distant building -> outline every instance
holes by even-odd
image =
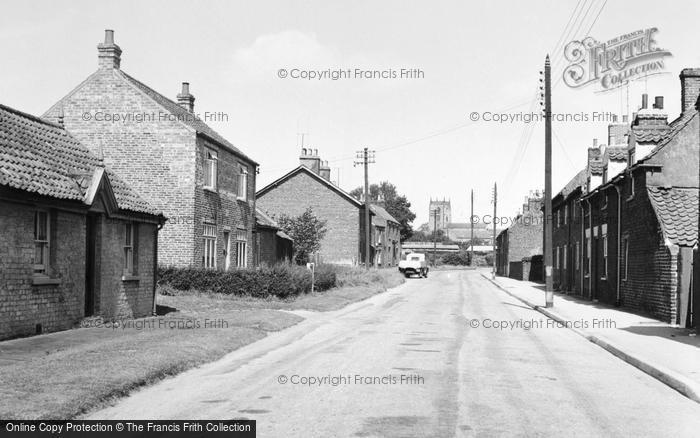
[[[400,223],[386,211],[382,201],[369,205],[373,214],[372,219],[373,230],[372,231],[373,236],[372,257],[372,265],[378,267],[392,267],[397,266],[401,258]]]
[[[300,165],[261,189],[257,193],[257,207],[265,214],[273,219],[281,215],[294,216],[301,215],[310,207],[318,218],[326,221],[327,231],[317,255],[317,261],[322,262],[353,265],[364,263],[365,257],[365,205],[330,181],[330,168],[321,160],[316,149],[303,148],[300,157]],[[371,218],[375,214],[370,212]]]
[[[524,259],[528,262],[534,257],[542,255],[543,231],[542,196],[537,192],[526,198],[521,213],[516,218],[513,225],[499,233],[496,240],[496,270],[498,275],[509,276],[513,278],[537,280],[542,277],[536,272],[529,272],[524,273],[522,265]]]
[[[429,227],[428,232],[432,232],[436,230],[445,230],[452,219],[451,206],[450,200],[437,200],[439,199],[433,200],[431,197],[429,205],[429,221],[428,223]]]

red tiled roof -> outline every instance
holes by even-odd
[[[232,150],[233,152],[255,164],[258,164],[250,158],[201,120],[201,118],[196,117],[178,104],[122,71],[118,70],[127,80],[150,97],[157,103],[175,116],[186,125],[198,132],[207,136],[214,140],[221,145]]]
[[[693,246],[697,243],[698,229],[698,188],[658,187],[651,186],[647,188],[651,202],[662,228],[665,237],[675,244],[683,246]]]
[[[95,170],[99,165],[99,159],[65,130],[59,126],[0,104],[0,185],[55,198],[82,201]],[[106,169],[119,208],[138,213],[158,215],[156,210],[110,170]]]

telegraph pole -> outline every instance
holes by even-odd
[[[493,202],[494,206],[493,217],[493,242],[492,246],[493,250],[492,263],[492,279],[495,279],[496,275],[496,229],[497,207],[497,185],[494,181],[493,196]]]
[[[545,120],[545,182],[544,205],[544,240],[543,244],[545,271],[545,305],[548,308],[553,306],[552,249],[552,193],[551,189],[552,165],[552,133],[551,118],[552,114],[551,101],[551,69],[549,56],[547,55],[544,68],[544,98]]]
[[[471,212],[470,219],[471,225],[470,248],[470,266],[473,266],[474,258],[474,210],[473,212],[474,197],[473,188],[471,191]]]
[[[354,161],[354,165],[363,165],[364,169],[364,190],[365,222],[365,266],[368,271],[370,267],[371,230],[370,217],[370,203],[368,169],[368,165],[371,163],[375,163],[375,151],[370,151],[366,146],[362,151],[358,151],[356,157],[358,160]]]

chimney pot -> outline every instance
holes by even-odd
[[[105,36],[104,43],[98,44],[98,64],[101,69],[120,69],[120,57],[122,52],[119,46],[114,43],[114,31],[109,29],[105,31]]]
[[[194,104],[195,100],[194,96],[190,93],[189,86],[189,82],[182,82],[181,93],[177,95],[177,101],[179,105],[187,110],[188,112],[193,113],[194,109]]]
[[[664,105],[664,97],[662,96],[656,96],[655,98],[654,107],[657,109],[663,109]]]
[[[598,145],[598,140],[599,139],[595,138],[593,140],[593,147],[597,147]]]
[[[641,109],[647,109],[648,103],[648,96],[645,92],[643,95],[642,93],[642,102]]]
[[[626,124],[627,122],[628,124],[628,115],[623,115],[622,118],[622,122]]]

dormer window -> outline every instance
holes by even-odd
[[[207,150],[205,159],[204,164],[204,188],[211,190],[217,190],[218,153],[212,150]]]

